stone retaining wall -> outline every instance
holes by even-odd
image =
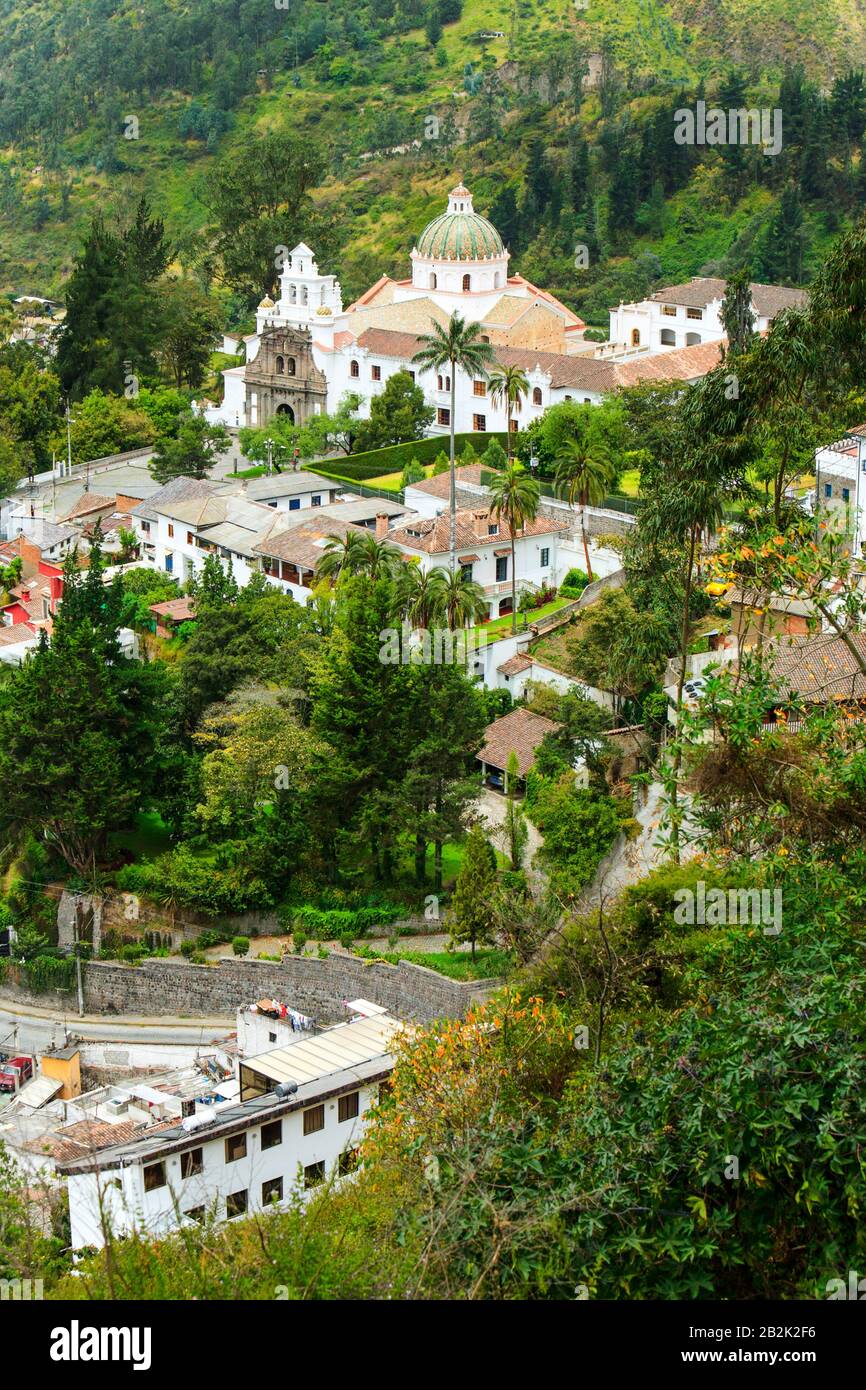
[[[335,954],[323,959],[308,957],[287,957],[280,963],[228,957],[213,965],[193,965],[186,961],[161,958],[146,959],[137,966],[92,961],[83,965],[85,1012],[106,1015],[134,1014],[179,1016],[220,1015],[233,1018],[236,1008],[264,996],[277,998],[324,1024],[346,1019],[344,1002],[360,996],[385,1008],[402,1019],[425,1021],[440,1017],[463,1017],[473,999],[482,997],[495,986],[495,981],[456,982],[424,967],[405,962],[394,965],[369,962],[356,957]],[[0,996],[51,1007],[74,1010],[74,995],[54,993],[36,996],[14,985],[11,979],[0,990]]]

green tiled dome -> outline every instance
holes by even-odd
[[[472,210],[471,195],[461,186],[452,191],[451,204],[456,198],[465,197],[469,209],[461,211],[448,211],[435,218],[425,227],[418,240],[417,247],[418,253],[425,258],[447,260],[477,260],[504,255],[504,247],[498,232],[488,220]]]

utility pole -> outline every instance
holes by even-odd
[[[265,440],[265,445],[267,453],[267,461],[266,468],[268,476],[271,475],[273,468],[273,457],[274,441],[270,438]]]
[[[56,454],[52,450],[52,507],[53,519],[56,520]]]

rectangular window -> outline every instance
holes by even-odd
[[[167,529],[168,534],[169,538],[174,538],[174,528],[173,524],[169,523]]]
[[[319,1131],[323,1129],[325,1124],[325,1111],[324,1104],[321,1104],[303,1111],[303,1132],[305,1136]]]
[[[148,1192],[156,1190],[166,1185],[166,1178],[165,1165],[162,1161],[148,1165],[144,1167],[144,1190]]]
[[[689,307],[687,310],[687,318],[694,320],[702,320],[703,316],[703,310],[699,308]]]
[[[203,1149],[201,1147],[181,1153],[181,1174],[182,1178],[188,1178],[203,1172]]]
[[[414,384],[416,380],[416,374],[414,370],[408,370],[408,374]]]
[[[262,1151],[278,1146],[282,1143],[282,1122],[278,1120],[262,1126],[261,1133],[261,1147]]]
[[[188,530],[187,535],[187,544],[192,545],[194,544],[194,537],[192,532]]]
[[[235,1162],[247,1156],[247,1148],[246,1133],[231,1136],[225,1139],[225,1163]]]
[[[498,535],[499,531],[499,527],[498,523],[489,523],[488,526],[488,536],[494,536]]]
[[[266,1206],[272,1203],[282,1201],[283,1195],[283,1181],[282,1177],[277,1177],[263,1182],[261,1195],[262,1205]]]
[[[662,305],[662,314],[666,316],[677,316],[677,307],[670,305]]]
[[[248,1195],[247,1190],[242,1190],[226,1196],[226,1215],[228,1219],[242,1215],[246,1213],[248,1204]]]
[[[321,506],[321,495],[311,495],[311,507],[317,507]]]
[[[173,554],[168,554],[165,559],[165,571],[169,574],[173,572]]]
[[[304,1168],[304,1187],[307,1189],[314,1187],[323,1181],[325,1174],[325,1163],[323,1159],[312,1164],[308,1165]]]
[[[184,1214],[190,1219],[199,1223],[203,1222],[205,1218],[205,1207],[201,1205],[187,1210]]]
[[[439,407],[437,411],[437,422],[439,425],[446,426],[450,425],[450,409],[445,407]]]
[[[509,432],[516,433],[519,427],[516,419],[510,418],[508,424]]]
[[[345,1175],[352,1172],[357,1168],[359,1160],[358,1151],[356,1148],[349,1148],[340,1154],[338,1162],[338,1171],[340,1175]]]
[[[466,581],[472,581],[473,567],[470,563],[469,565],[461,565],[461,574]]]
[[[484,380],[475,379],[473,382],[473,394],[477,397],[485,397],[487,388]]]
[[[373,364],[371,370],[372,380],[377,382],[381,380],[381,366],[377,364]]]
[[[340,1096],[338,1100],[338,1121],[341,1123],[357,1117],[359,1113],[359,1092],[353,1092],[346,1095]]]
[[[825,484],[824,494],[826,499],[832,497],[832,484]]]
[[[549,548],[542,548],[540,556],[540,564],[543,569],[549,566]]]
[[[473,431],[486,432],[486,416],[481,414],[473,414]]]
[[[496,582],[503,582],[507,579],[508,557],[498,557],[496,560]]]
[[[300,509],[301,502],[299,497],[289,498],[289,510],[296,510]]]

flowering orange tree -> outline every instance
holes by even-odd
[[[562,1275],[564,1252],[558,1237],[568,1177],[554,1139],[558,1103],[568,1078],[586,1055],[575,1047],[573,1024],[560,1006],[519,990],[507,990],[471,1010],[465,1019],[444,1021],[422,1031],[404,1035],[396,1045],[397,1061],[389,1091],[380,1103],[364,1144],[365,1182],[373,1193],[395,1182],[401,1184],[405,1202],[402,1239],[422,1240],[417,1283],[427,1296],[507,1297],[518,1284],[524,1289],[549,1290]],[[407,1171],[413,1173],[411,1205],[407,1199]]]

